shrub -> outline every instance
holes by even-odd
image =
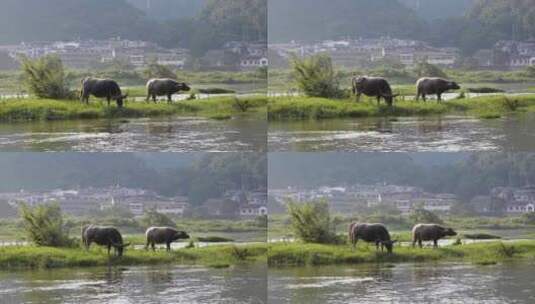
[[[336,98],[343,96],[343,92],[339,88],[339,83],[338,76],[335,72],[333,67],[331,57],[321,54],[302,59],[295,57],[293,58],[292,63],[294,72],[294,76],[299,87],[307,96],[315,97]]]
[[[424,61],[420,61],[417,65],[415,69],[415,72],[418,77],[435,77],[448,78],[447,74],[443,71],[437,66],[428,63]]]
[[[409,216],[410,221],[415,224],[418,223],[429,223],[442,224],[443,222],[440,218],[439,216],[432,212],[422,208],[417,208],[413,210],[412,210]]]
[[[35,207],[30,207],[23,203],[20,207],[20,215],[23,221],[24,228],[28,236],[29,240],[40,246],[66,247],[74,245],[74,241],[68,238],[68,234],[63,224],[63,218],[60,207],[56,204],[46,205],[42,205]]]
[[[176,79],[177,75],[170,69],[166,66],[158,64],[156,61],[151,61],[143,72],[143,74],[147,79],[158,78],[167,78]]]
[[[327,202],[323,201],[316,201],[312,202],[302,203],[288,202],[288,211],[291,221],[291,226],[297,238],[305,242],[322,243],[331,243],[336,242],[336,236],[330,229],[331,223],[330,214]]]
[[[157,226],[164,226],[175,227],[176,229],[176,223],[167,216],[167,215],[157,212],[156,209],[151,209],[146,212],[143,216],[140,221],[142,225],[142,226],[146,227]]]
[[[21,57],[21,66],[24,76],[25,84],[30,92],[41,98],[62,99],[72,99],[76,97],[74,92],[70,91],[68,87],[62,61],[60,58],[54,55],[49,55],[33,60],[27,57]]]

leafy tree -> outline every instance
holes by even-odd
[[[176,73],[175,73],[168,67],[157,63],[156,60],[150,61],[143,73],[146,79],[157,78],[167,78],[176,79],[177,77]]]
[[[427,63],[425,59],[417,64],[415,68],[415,72],[418,77],[435,77],[446,78],[448,77],[446,73],[441,69],[437,66],[432,64]]]
[[[58,204],[42,205],[34,207],[30,207],[25,204],[21,204],[19,210],[28,239],[40,246],[48,246],[59,247],[72,246],[74,243],[69,237],[64,225],[62,213]]]
[[[303,203],[289,202],[287,206],[291,221],[291,225],[296,237],[305,242],[310,243],[332,243],[336,241],[336,236],[331,229],[331,220],[328,205],[326,201],[314,201]]]
[[[323,97],[328,98],[341,97],[343,94],[339,87],[339,78],[334,69],[331,58],[324,54],[320,54],[301,59],[295,56],[292,60],[292,64],[294,72],[294,76],[300,89],[304,91],[306,95],[316,97]]]
[[[409,220],[410,218],[411,222],[415,224],[420,223],[429,223],[442,224],[443,222],[440,218],[439,216],[432,212],[420,207],[419,207],[412,210],[409,215]]]
[[[176,223],[166,215],[161,213],[157,212],[155,208],[154,208],[145,212],[143,216],[140,221],[142,225],[143,226],[149,228],[147,227],[156,226],[164,226],[175,227],[176,229]]]
[[[25,77],[25,82],[30,92],[41,98],[63,99],[74,98],[74,93],[67,87],[66,77],[61,59],[57,56],[53,55],[48,55],[34,60],[24,56],[20,58],[22,63],[21,67]]]

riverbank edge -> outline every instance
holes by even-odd
[[[383,102],[378,106],[375,101],[362,101],[358,103],[353,99],[331,99],[316,97],[295,96],[279,97],[268,97],[267,109],[269,121],[314,120],[341,118],[391,117],[395,120],[395,117],[428,116],[449,114],[454,115],[465,115],[485,119],[495,119],[509,114],[535,111],[535,94],[527,94],[529,95],[515,96],[499,95],[449,100],[439,103],[435,101],[420,102],[412,101],[395,101],[393,107],[389,107]]]
[[[0,248],[0,270],[46,269],[80,267],[113,266],[128,266],[167,264],[188,265],[200,265],[213,268],[225,268],[233,265],[245,263],[265,262],[267,257],[267,248],[266,244],[260,244],[234,245],[216,245],[212,246],[180,249],[169,252],[162,250],[153,251],[147,250],[125,249],[123,257],[107,256],[107,250],[101,247],[94,246],[88,251],[81,248],[62,248],[31,246],[12,246]]]
[[[285,267],[344,264],[424,262],[455,261],[469,262],[480,265],[488,265],[506,261],[520,259],[535,260],[535,241],[521,241],[509,242],[493,241],[461,245],[453,245],[441,247],[436,249],[430,248],[413,248],[409,246],[395,246],[392,255],[385,252],[377,252],[374,245],[360,244],[355,251],[348,244],[340,245],[309,244],[299,243],[269,243],[268,248],[268,267]]]
[[[119,108],[113,103],[108,107],[106,102],[91,100],[89,106],[73,100],[58,100],[33,98],[17,99],[8,99],[0,101],[0,122],[56,121],[61,120],[140,118],[170,116],[198,116],[211,119],[221,120],[230,119],[234,116],[253,113],[266,114],[267,97],[260,95],[244,97],[240,96],[232,97],[216,97],[199,100],[188,100],[176,102],[169,104],[162,102],[157,104],[142,102],[127,102],[123,108]]]

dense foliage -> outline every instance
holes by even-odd
[[[287,205],[288,209],[288,214],[290,215],[291,225],[295,235],[299,239],[304,242],[311,243],[332,243],[335,241],[336,237],[331,228],[331,220],[328,203],[324,201],[312,201],[314,202],[300,203],[289,202]]]
[[[21,65],[25,82],[29,92],[41,98],[64,99],[73,98],[75,94],[71,92],[67,84],[66,78],[62,62],[59,57],[52,55],[48,55],[37,59],[30,59],[23,56]]]
[[[299,87],[307,96],[331,98],[339,97],[343,94],[339,88],[339,77],[335,71],[330,57],[326,55],[321,54],[305,58],[294,57],[292,62],[295,79]]]
[[[30,207],[24,204],[22,204],[20,208],[20,215],[23,221],[24,228],[28,236],[28,240],[40,246],[64,247],[72,245],[73,241],[68,238],[68,233],[64,227],[64,222],[60,207],[56,204],[48,205],[41,205],[34,207]]]

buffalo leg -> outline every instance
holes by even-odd
[[[357,93],[356,96],[356,102],[360,102],[361,94],[362,93]]]
[[[417,242],[415,238],[412,243],[412,247],[414,248],[416,244],[416,243]]]
[[[380,98],[382,97],[378,96],[377,97],[377,105],[380,105]]]
[[[168,103],[172,103],[172,95],[170,94],[168,94],[167,98],[168,96]]]
[[[436,239],[434,241],[433,239],[434,245],[433,244],[434,248],[438,248],[438,243]]]
[[[166,245],[166,248],[168,252],[171,251],[171,247],[170,244],[172,244],[168,242]]]
[[[354,238],[352,241],[353,245],[353,249],[355,249],[357,245],[358,239],[359,238]]]
[[[153,242],[152,241],[151,246],[153,251],[155,251],[155,243]]]
[[[152,99],[155,104],[156,102],[157,104],[157,97],[154,93],[152,96]]]
[[[422,248],[422,240],[420,239],[419,238],[418,243],[420,248]]]
[[[148,249],[150,243],[151,242],[147,241],[145,246],[145,250],[149,250]]]
[[[107,100],[108,108],[110,105],[111,97],[109,96],[107,96]]]
[[[440,102],[442,101],[441,94],[442,93],[438,93],[437,96],[437,101]]]
[[[416,100],[418,103],[421,94],[418,90],[416,97],[415,101]]]
[[[110,243],[107,247],[107,251],[109,257],[110,255],[111,245]]]

